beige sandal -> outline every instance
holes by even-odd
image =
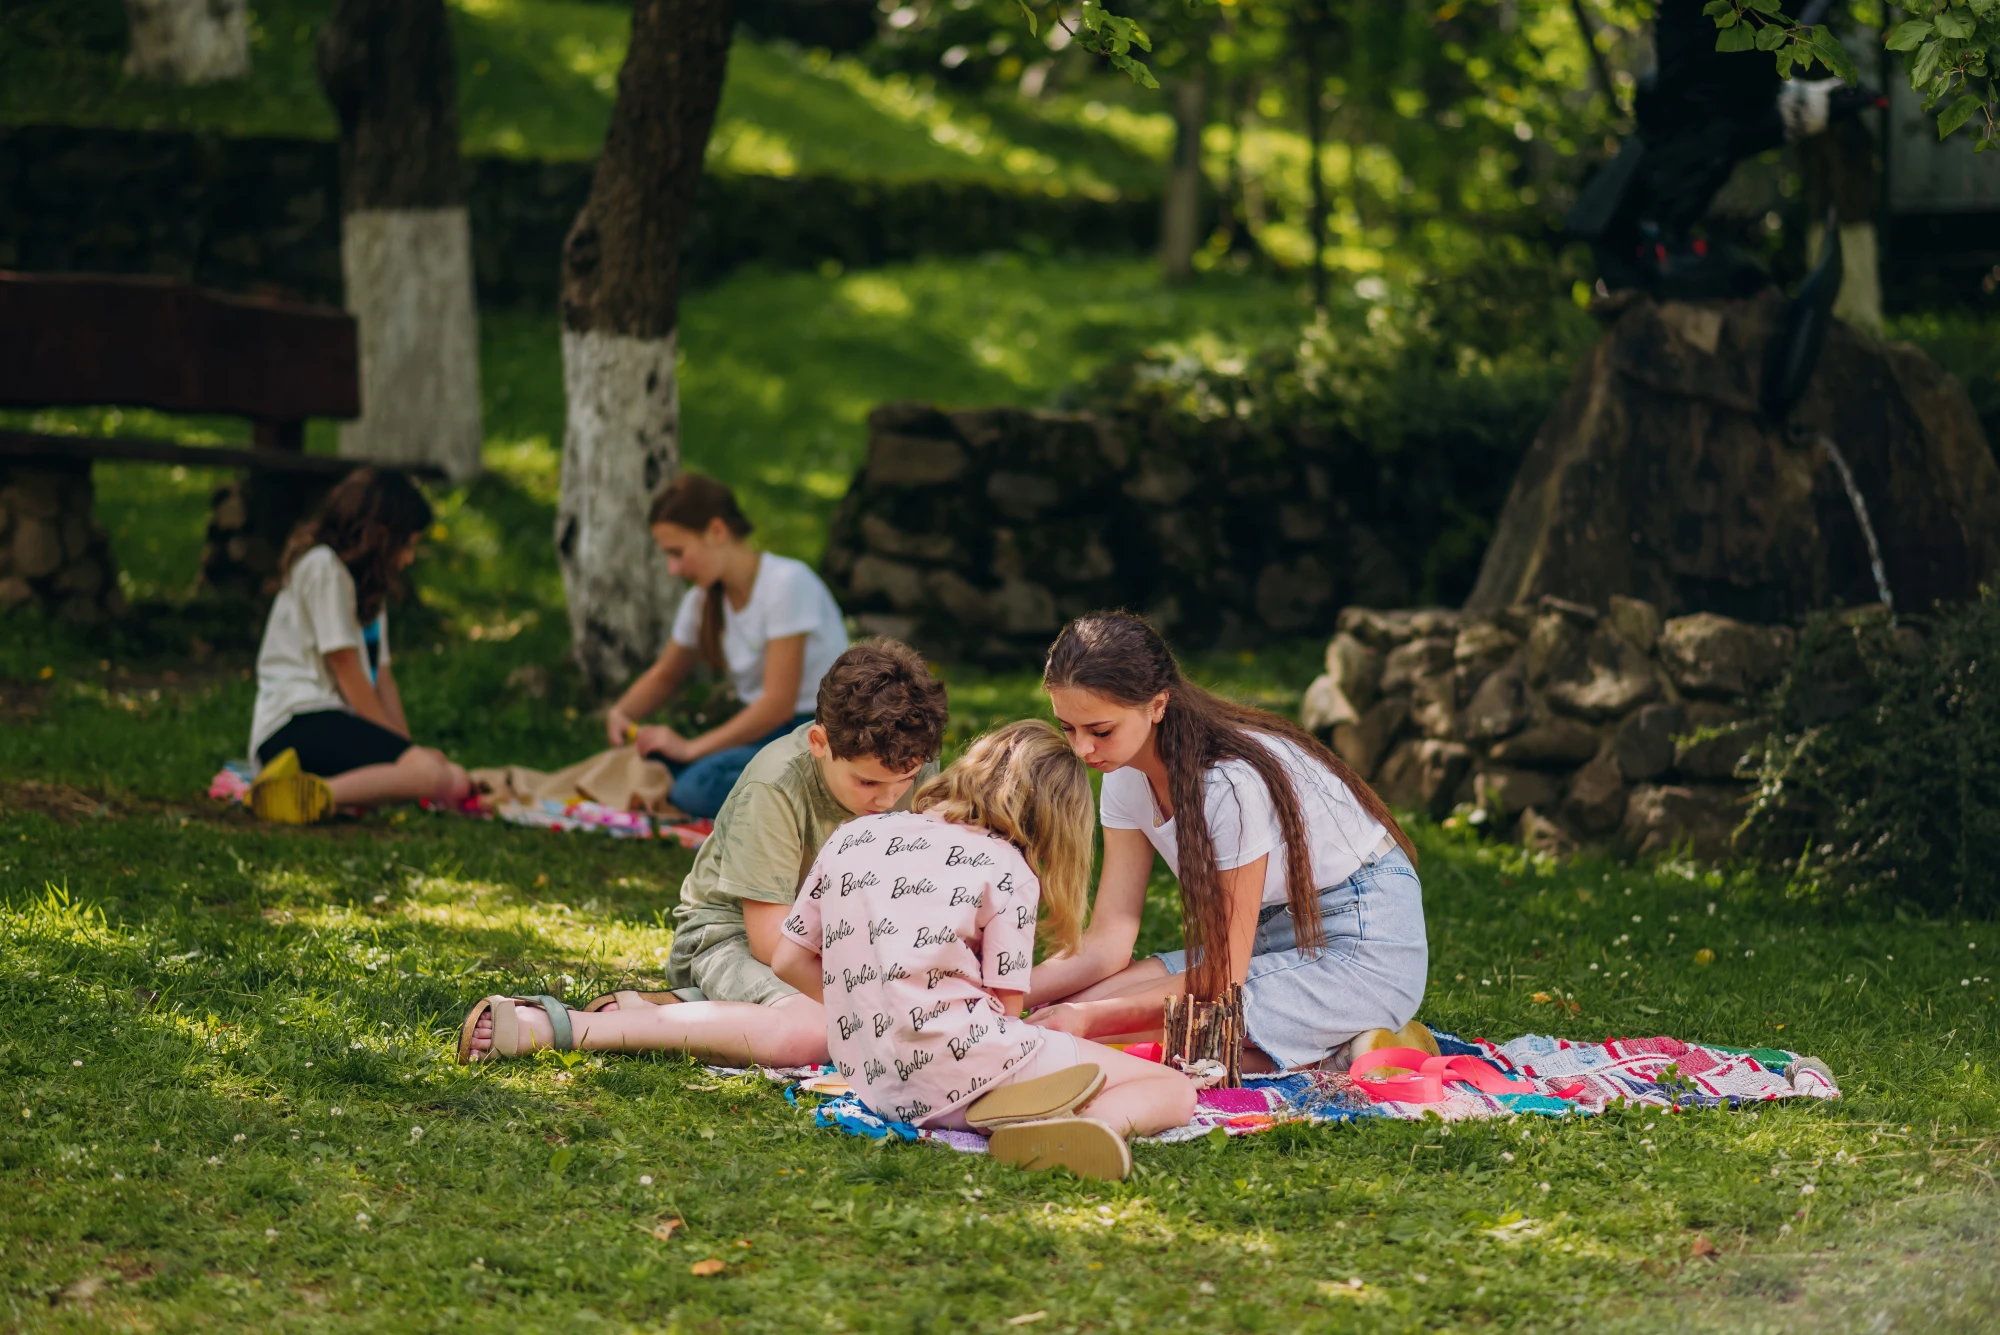
[[[655,991],[635,989],[620,989],[600,995],[581,1008],[584,1013],[597,1013],[603,1011],[617,1003],[619,991],[633,992],[642,1000],[655,1005],[666,1005],[679,1004],[682,1000],[673,990]]]
[[[1002,1085],[978,1097],[965,1111],[965,1122],[976,1129],[988,1130],[1012,1124],[1073,1116],[1103,1088],[1106,1078],[1096,1064],[1080,1064],[1037,1078]]]
[[[517,1008],[520,1004],[540,1007],[548,1015],[553,1033],[553,1047],[558,1051],[571,1051],[576,1046],[568,1008],[557,998],[545,995],[518,997],[495,995],[483,998],[470,1009],[463,1020],[457,1052],[458,1064],[467,1064],[502,1057],[518,1057],[539,1048],[527,1026],[521,1023]],[[477,1056],[473,1044],[479,1018],[488,1014],[492,1017],[492,1044],[483,1057]]]
[[[1093,1119],[1072,1117],[1002,1126],[993,1132],[988,1151],[993,1160],[1029,1171],[1063,1167],[1083,1178],[1117,1181],[1129,1176],[1133,1166],[1125,1139],[1106,1123]]]

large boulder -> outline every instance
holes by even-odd
[[[1499,519],[1466,612],[1486,616],[1549,594],[1601,609],[1616,595],[1637,596],[1668,616],[1707,611],[1766,623],[1794,620],[1811,609],[1878,601],[1862,530],[1822,436],[1842,451],[1867,504],[1894,598],[1905,608],[1968,598],[2000,572],[2000,475],[1966,390],[1913,346],[1883,343],[1840,323],[1832,328],[1789,433],[1761,419],[1757,407],[1763,352],[1787,306],[1781,294],[1769,291],[1751,300],[1688,305],[1631,298],[1607,312],[1609,326],[1532,443]],[[1644,613],[1616,616],[1626,634],[1645,639]]]

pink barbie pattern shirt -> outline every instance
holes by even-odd
[[[938,1118],[975,1097],[1036,1051],[1042,1041],[1038,1029],[1002,1012],[991,991],[1026,992],[1032,963],[1040,884],[1016,846],[976,828],[954,825],[924,813],[894,812],[852,820],[828,837],[782,929],[795,944],[820,952],[829,1048],[836,1065],[865,1104],[880,1115],[911,1123]]]

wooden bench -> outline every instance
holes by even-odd
[[[254,587],[266,583],[284,534],[331,481],[370,461],[304,453],[305,425],[310,418],[352,419],[361,411],[356,321],[343,310],[269,297],[233,295],[159,277],[0,272],[0,409],[135,407],[174,413],[236,416],[251,422],[252,448],[205,447],[143,437],[99,437],[0,429],[0,607],[37,597],[79,619],[91,619],[85,601],[115,615],[123,601],[102,591],[116,580],[102,528],[90,517],[90,463],[101,460],[252,470],[249,484],[218,490],[211,525],[203,576],[213,585]],[[417,465],[406,471],[439,479],[442,471]]]

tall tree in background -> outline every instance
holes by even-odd
[[[681,244],[723,85],[735,0],[638,0],[610,124],[588,198],[567,238],[563,252],[562,339],[567,410],[556,535],[579,667],[599,685],[621,680],[657,655],[671,622],[675,586],[646,526],[649,497],[679,472],[680,448],[675,359]]]
[[[192,84],[246,76],[250,67],[246,0],[124,0],[130,26],[130,48],[126,63],[127,72],[143,78],[178,84]]]
[[[347,307],[358,320],[361,360],[362,417],[341,427],[340,450],[345,456],[438,465],[456,479],[480,471],[481,428],[477,328],[469,226],[461,174],[455,62],[444,0],[341,0],[318,42],[319,75],[340,123],[342,186],[342,261]]]

